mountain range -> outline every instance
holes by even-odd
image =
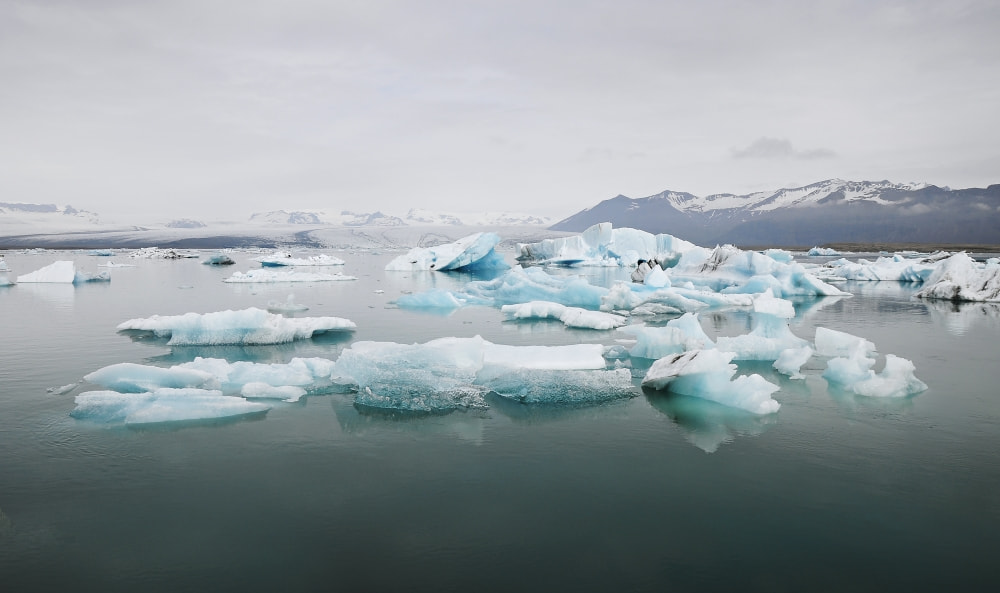
[[[610,222],[617,227],[631,227],[654,233],[668,233],[700,245],[729,243],[747,246],[809,246],[833,243],[907,243],[1000,244],[1000,183],[985,188],[953,189],[918,183],[894,183],[887,181],[850,181],[832,179],[800,187],[740,195],[718,194],[703,197],[668,190],[642,199],[620,195],[581,211],[551,226],[551,230],[579,232],[597,223]]]

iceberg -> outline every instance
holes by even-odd
[[[891,281],[921,283],[927,280],[937,267],[937,263],[924,259],[918,260],[908,259],[899,253],[891,257],[880,257],[874,262],[864,259],[853,262],[843,258],[830,262],[819,268],[818,273],[825,279],[838,279],[858,281]]]
[[[807,251],[806,256],[838,256],[843,255],[838,251],[831,248],[814,247]]]
[[[809,272],[802,264],[781,262],[761,253],[741,250],[731,245],[723,245],[711,250],[706,257],[701,253],[692,251],[685,254],[670,272],[672,282],[690,282],[693,286],[707,287],[714,291],[729,293],[761,293],[771,287],[774,296],[781,298],[792,296],[843,296],[849,294],[821,280]]]
[[[102,368],[85,376],[85,381],[122,393],[142,393],[166,388],[183,389],[217,390],[226,395],[240,394],[244,397],[278,399],[296,402],[302,395],[326,393],[331,389],[330,375],[334,365],[333,361],[320,358],[294,358],[286,364],[270,364],[245,361],[229,362],[223,359],[198,357],[193,361],[165,368],[131,363],[119,363]]]
[[[524,265],[601,266],[616,266],[635,265],[639,259],[658,262],[665,267],[670,267],[687,251],[704,249],[668,234],[654,235],[644,231],[628,228],[613,229],[610,222],[595,224],[579,235],[545,240],[535,243],[518,244],[518,261]]]
[[[693,350],[659,359],[649,368],[641,383],[643,387],[658,390],[664,390],[705,399],[760,415],[777,412],[781,405],[770,396],[780,388],[757,374],[742,376],[732,379],[737,370],[736,365],[730,363],[733,353],[710,349],[706,350]]]
[[[538,319],[557,319],[568,327],[601,330],[613,329],[624,325],[627,321],[626,317],[615,314],[588,310],[576,307],[568,307],[559,303],[544,301],[531,301],[526,303],[505,305],[501,306],[501,312],[509,320]]]
[[[161,249],[157,247],[147,247],[136,250],[129,254],[129,258],[146,259],[184,259],[188,258],[193,259],[201,257],[198,253],[174,249],[170,248],[166,249]]]
[[[935,270],[927,279],[923,288],[914,295],[919,298],[959,301],[1000,302],[1000,263],[994,258],[983,264],[979,264],[964,252],[959,252],[940,262]]]
[[[857,394],[868,397],[903,397],[919,393],[927,389],[927,385],[914,376],[915,367],[911,361],[891,354],[886,355],[884,369],[878,373],[871,369],[874,364],[874,359],[864,357],[859,350],[847,358],[835,358],[828,361],[828,366],[823,376],[829,381]]]
[[[813,357],[814,351],[808,344],[797,348],[791,348],[783,350],[772,365],[779,372],[788,376],[792,379],[804,379],[804,375],[801,374],[800,367]]]
[[[0,275],[0,286],[10,286],[14,285],[14,282],[10,281],[6,276]]]
[[[795,316],[794,305],[789,301],[774,297],[770,289],[754,298],[753,305],[754,310],[752,330],[747,334],[734,337],[719,337],[716,341],[717,349],[734,353],[734,360],[777,360],[783,351],[790,349],[800,349],[809,345],[807,341],[794,335],[789,329],[787,320]]]
[[[339,258],[325,254],[320,254],[303,258],[294,258],[290,252],[278,251],[269,256],[261,256],[253,259],[265,267],[304,266],[302,267],[315,266],[336,266],[345,265],[345,261]]]
[[[409,271],[428,270],[447,271],[470,270],[488,270],[505,269],[509,267],[500,255],[494,251],[501,238],[495,233],[487,232],[473,234],[454,242],[433,247],[412,249],[406,254],[390,261],[385,267],[385,271]]]
[[[244,272],[235,272],[228,278],[222,280],[227,283],[269,283],[292,282],[312,282],[345,281],[357,280],[356,277],[339,273],[332,274],[286,271],[274,271],[263,269],[257,269]]]
[[[423,293],[403,295],[395,301],[397,305],[404,308],[454,308],[469,305],[501,306],[507,304],[517,304],[535,301],[549,301],[567,306],[595,310],[601,309],[602,297],[608,293],[608,289],[592,285],[584,278],[577,276],[560,276],[550,275],[540,268],[525,268],[515,266],[494,280],[484,281],[473,281],[466,284],[463,291],[454,292],[437,290]]]
[[[716,346],[702,328],[696,313],[687,313],[681,317],[670,321],[663,327],[652,327],[640,325],[629,325],[618,330],[635,338],[636,342],[629,351],[630,356],[636,358],[656,359],[690,350],[714,348]]]
[[[607,371],[603,353],[604,347],[599,344],[580,344],[564,346],[514,346],[493,344],[477,336],[472,338],[442,338],[422,344],[401,344],[385,342],[355,342],[336,360],[332,376],[352,380],[357,386],[356,405],[413,412],[446,412],[458,409],[483,409],[488,407],[485,396],[490,390],[505,397],[526,403],[547,403],[592,402],[632,395],[630,372],[625,369]]]
[[[17,278],[17,283],[58,283],[75,284],[99,281],[110,281],[110,276],[106,271],[93,275],[81,271],[77,271],[74,262],[65,260],[59,260],[28,274],[22,275]]]
[[[352,331],[357,327],[351,320],[335,317],[318,317],[288,318],[255,308],[234,311],[230,310],[203,314],[192,313],[174,316],[154,316],[147,318],[138,318],[125,321],[117,326],[118,331],[134,330],[152,332],[159,337],[169,337],[168,345],[256,345],[284,343],[309,338],[316,334],[333,331]]]
[[[225,418],[262,414],[271,408],[267,405],[248,401],[242,397],[225,396],[219,391],[188,388],[182,389],[163,388],[152,391],[139,393],[120,393],[113,391],[93,391],[81,393],[75,397],[76,408],[69,414],[74,418],[102,423],[147,424]]]
[[[817,353],[822,356],[849,356],[855,352],[860,352],[865,356],[875,352],[876,348],[873,343],[865,339],[848,333],[830,329],[825,327],[816,327],[814,342]]]
[[[205,265],[212,265],[219,266],[234,265],[235,261],[228,255],[223,253],[220,253],[209,257],[201,262]]]

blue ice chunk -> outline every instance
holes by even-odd
[[[113,391],[94,391],[82,393],[75,397],[76,408],[69,414],[74,418],[101,423],[143,424],[211,419],[260,414],[270,409],[267,405],[247,401],[241,397],[224,396],[220,391],[187,388],[183,389],[162,388],[153,391],[140,393],[120,393]]]
[[[505,269],[509,266],[494,249],[501,239],[496,233],[486,232],[470,235],[452,243],[426,248],[414,248],[404,255],[394,259],[386,265],[385,270],[396,271],[435,270],[439,271],[478,270],[492,270]]]
[[[777,411],[781,405],[770,396],[780,388],[756,374],[743,376],[732,379],[737,370],[736,365],[730,364],[734,353],[717,350],[692,350],[681,354],[672,355],[659,359],[650,367],[642,381],[642,386],[653,389],[665,390],[710,400],[726,405],[743,409],[756,414],[769,414]]]

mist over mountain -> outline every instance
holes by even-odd
[[[598,222],[610,222],[616,227],[631,227],[655,233],[668,233],[701,245],[713,244],[807,246],[829,243],[907,243],[1000,244],[1000,183],[985,188],[953,189],[926,184],[859,181],[832,179],[800,187],[742,195],[718,194],[702,197],[680,192],[667,191],[643,198],[631,198],[620,195],[577,213],[551,226],[552,230],[579,232]]]

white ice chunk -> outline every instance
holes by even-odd
[[[720,337],[716,340],[718,349],[734,353],[734,358],[738,360],[776,360],[784,350],[797,349],[808,345],[807,341],[794,335],[789,329],[787,319],[794,317],[794,306],[787,300],[774,298],[770,290],[754,298],[753,328],[748,334],[734,337]]]
[[[305,389],[292,385],[275,386],[262,382],[251,382],[243,386],[241,393],[245,398],[256,399],[280,399],[289,402],[296,402],[307,393]]]
[[[634,265],[639,259],[656,260],[666,267],[671,267],[686,251],[702,249],[691,243],[666,234],[654,235],[644,231],[628,228],[613,229],[611,223],[606,222],[592,226],[579,235],[545,240],[537,243],[519,244],[518,261],[527,264],[573,265],[582,266],[611,266]]]
[[[527,303],[504,305],[500,309],[508,320],[531,319],[557,319],[568,327],[601,330],[617,328],[625,324],[627,320],[624,316],[615,314],[588,310],[576,307],[568,307],[559,303],[544,301],[532,301]]]
[[[110,281],[110,276],[105,272],[94,275],[77,271],[73,261],[59,260],[31,273],[22,275],[17,278],[17,283],[79,283],[95,281]]]
[[[442,271],[472,269],[503,269],[508,267],[501,256],[493,250],[501,239],[496,233],[488,232],[470,235],[452,243],[426,248],[414,248],[405,255],[395,258],[386,265],[385,270],[394,271],[437,270]]]
[[[654,362],[642,380],[642,386],[660,390],[667,389],[674,392],[710,400],[729,406],[743,409],[756,414],[769,414],[777,411],[781,405],[770,396],[780,388],[758,375],[741,376],[731,381],[737,370],[736,365],[730,363],[733,353],[716,350],[693,350],[679,354],[667,356]]]
[[[219,389],[219,381],[210,373],[200,370],[176,367],[166,368],[130,363],[119,363],[104,367],[85,376],[85,381],[121,392],[139,392],[150,391],[160,388],[184,388]]]
[[[269,256],[261,256],[253,259],[255,261],[260,262],[263,267],[271,267],[298,266],[300,267],[333,266],[345,265],[345,261],[339,258],[325,254],[319,254],[302,258],[294,258],[290,252],[278,251]]]
[[[880,257],[874,262],[863,259],[853,262],[842,258],[828,263],[816,272],[824,277],[858,281],[886,281],[913,282],[917,283],[926,281],[938,266],[937,262],[926,260],[915,261],[898,254],[892,257]]]
[[[113,391],[94,391],[82,393],[75,397],[76,408],[70,413],[74,418],[103,423],[114,423],[137,424],[185,421],[233,417],[266,412],[271,406],[247,401],[243,398],[222,395],[220,391],[187,388],[183,389],[164,388],[142,393],[120,393]]]
[[[838,251],[831,248],[814,247],[807,251],[806,255],[811,256],[838,256],[842,254]]]
[[[131,319],[118,325],[118,331],[133,330],[154,332],[159,337],[170,337],[168,345],[244,345],[284,343],[299,339],[307,339],[316,334],[332,331],[353,331],[356,326],[351,320],[335,317],[316,317],[288,318],[255,308],[234,311],[230,310],[203,314],[191,313],[174,316],[159,316]]]
[[[920,298],[959,301],[1000,302],[1000,263],[994,260],[982,265],[978,263],[962,251],[942,261],[926,281],[926,286],[914,295]]]
[[[702,328],[698,320],[697,314],[689,313],[679,318],[671,320],[663,327],[654,327],[639,325],[624,326],[620,331],[635,337],[636,343],[629,351],[630,356],[638,358],[658,359],[668,355],[690,350],[713,348],[714,344]]]
[[[876,348],[872,342],[857,336],[823,327],[816,327],[815,340],[816,352],[822,356],[849,356],[856,351],[861,351],[864,356],[874,352]]]
[[[461,408],[486,408],[485,392],[492,389],[509,397],[534,402],[596,401],[625,395],[621,373],[607,375],[602,344],[580,344],[564,346],[513,346],[493,344],[477,336],[473,338],[442,338],[425,343],[408,345],[378,342],[356,342],[341,354],[334,367],[334,375],[353,380],[358,386],[357,405],[422,412],[445,411]],[[580,389],[578,396],[572,396],[573,385]]]
[[[783,350],[773,364],[773,367],[779,372],[788,376],[793,379],[803,379],[804,377],[800,371],[801,366],[807,362],[814,354],[814,350],[810,346],[806,345],[798,348],[790,348]]]
[[[874,359],[866,358],[857,351],[848,358],[835,358],[830,360],[824,375],[829,381],[857,394],[868,397],[903,397],[921,392],[927,389],[927,385],[914,376],[915,367],[911,361],[890,354],[886,355],[885,368],[877,374],[870,367],[875,363]]]
[[[256,269],[245,272],[235,272],[228,278],[222,280],[227,283],[268,283],[291,282],[313,282],[346,281],[356,280],[356,277],[343,274],[338,272],[333,274],[287,271],[274,271],[263,269]]]

